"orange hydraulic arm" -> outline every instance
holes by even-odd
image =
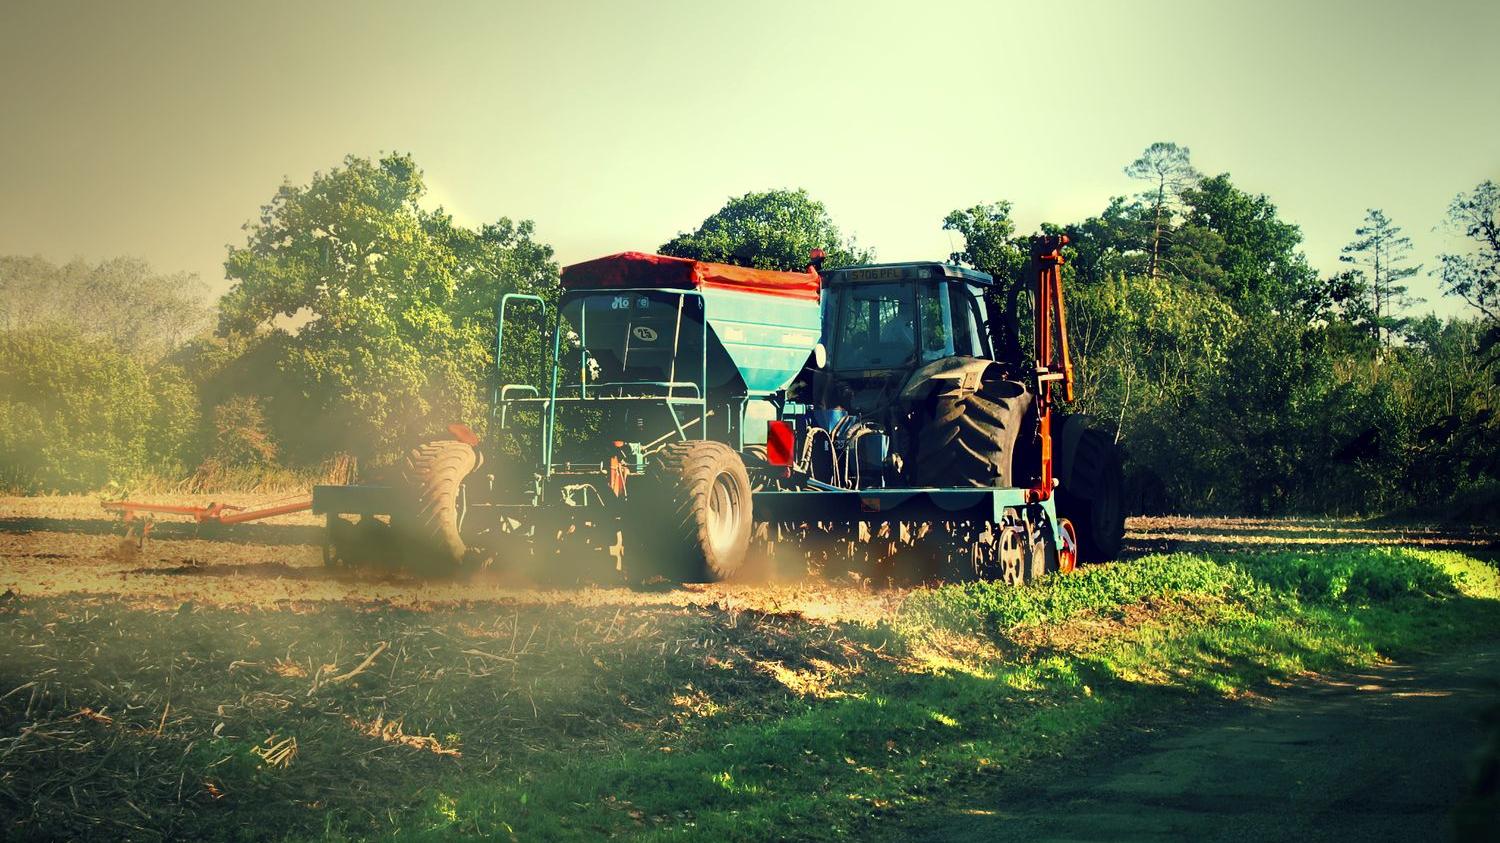
[[[1039,483],[1028,492],[1028,499],[1034,503],[1050,498],[1054,487],[1052,443],[1050,425],[1052,406],[1052,384],[1057,381],[1062,381],[1064,401],[1072,401],[1074,396],[1073,373],[1070,356],[1060,269],[1064,261],[1060,249],[1069,242],[1067,235],[1048,235],[1032,238],[1032,261],[1037,273],[1037,284],[1034,310],[1039,443],[1041,454],[1041,469]],[[1054,348],[1054,332],[1057,342]]]

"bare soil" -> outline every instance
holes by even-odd
[[[150,654],[153,638],[126,624],[129,615],[182,625],[201,618],[202,634],[250,613],[272,609],[283,637],[266,657],[235,655],[261,645],[231,640],[204,661],[264,673],[264,682],[285,684],[287,700],[309,698],[329,676],[354,675],[389,642],[399,661],[456,649],[455,661],[430,674],[477,681],[504,666],[517,692],[494,711],[496,735],[591,734],[589,723],[619,722],[621,734],[686,734],[685,722],[742,716],[723,707],[795,709],[853,663],[843,625],[873,626],[894,616],[910,591],[821,579],[652,589],[596,588],[562,591],[523,588],[497,574],[447,582],[325,568],[321,559],[322,520],[306,513],[226,529],[163,517],[144,543],[88,496],[37,498],[0,498],[0,604],[19,596],[38,613],[83,607],[72,623],[119,621],[117,655]],[[1146,724],[1079,757],[1035,764],[880,823],[874,831],[899,839],[1417,839],[1443,836],[1480,737],[1479,711],[1500,696],[1500,646],[1493,635],[1481,649],[1417,665],[1392,665],[1359,676],[1305,678],[1292,686],[1195,709],[1192,720]],[[1126,553],[1308,550],[1406,545],[1492,556],[1500,545],[1500,529],[1376,524],[1343,519],[1131,518]],[[397,746],[448,764],[457,752],[427,720],[400,722],[363,710],[346,727],[381,747]],[[1153,611],[1150,604],[1126,607],[1120,617],[1086,617],[1019,635],[1015,644],[1044,653],[1096,639]],[[131,727],[156,736],[240,709],[152,697],[133,715],[147,718]],[[319,649],[322,617],[367,612],[374,607],[412,626],[353,637],[330,656]],[[490,770],[507,759],[475,725],[463,761]],[[390,697],[414,710],[431,685],[427,671],[401,685],[392,667]],[[300,725],[305,767],[314,766],[315,738],[346,723]],[[661,665],[693,653],[689,692]],[[245,506],[265,505],[283,497],[246,495],[231,500]],[[515,663],[527,658],[549,667],[518,675]],[[710,638],[689,617],[712,616]],[[729,668],[743,662],[757,665],[747,679]],[[262,691],[238,703],[253,714]],[[654,686],[641,680],[654,669],[664,677]]]
[[[905,597],[905,589],[874,590],[846,583],[812,580],[772,583],[729,583],[650,591],[617,588],[558,591],[519,587],[500,573],[452,582],[431,582],[409,577],[329,570],[322,565],[322,518],[305,512],[231,527],[194,524],[189,518],[161,517],[144,543],[102,507],[98,497],[76,495],[40,497],[0,497],[0,593],[10,589],[25,596],[113,595],[159,607],[175,607],[188,600],[204,605],[268,608],[336,601],[379,602],[410,608],[496,600],[526,604],[563,602],[588,606],[704,606],[800,615],[810,620],[877,622]],[[1500,545],[1500,527],[1382,526],[1337,519],[1198,518],[1175,516],[1131,518],[1127,524],[1126,554],[1135,555],[1154,552],[1259,550],[1399,545],[1487,552]],[[200,496],[148,497],[148,501],[202,504],[218,500],[254,508],[288,500],[286,495]]]
[[[232,527],[193,524],[191,519],[163,517],[145,542],[99,506],[98,498],[77,496],[0,499],[0,594],[8,590],[29,598],[65,596],[117,596],[150,608],[174,608],[188,601],[204,606],[258,608],[311,607],[332,602],[379,603],[401,608],[432,608],[478,601],[497,601],[525,606],[563,602],[577,606],[683,607],[712,606],[731,612],[748,610],[800,616],[809,620],[877,622],[902,600],[905,590],[877,590],[815,580],[779,583],[728,583],[657,590],[610,588],[551,590],[518,586],[500,573],[453,581],[428,581],[401,575],[333,570],[322,564],[322,519],[305,512]],[[233,499],[236,504],[259,507],[281,497],[245,496]],[[207,503],[208,496],[171,499],[171,502]]]

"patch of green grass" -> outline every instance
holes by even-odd
[[[941,798],[992,774],[1087,746],[1108,729],[1204,697],[1231,697],[1273,679],[1431,651],[1500,631],[1500,574],[1463,553],[1400,549],[1210,555],[1175,554],[1092,568],[1027,589],[971,583],[918,591],[875,629],[746,612],[482,604],[424,613],[349,607],[310,613],[203,610],[150,614],[116,602],[24,601],[0,611],[0,693],[35,683],[0,700],[0,724],[15,743],[0,743],[0,819],[15,833],[46,836],[140,836],[142,830],[219,839],[250,835],[314,839],[585,839],[613,833],[650,840],[840,838],[859,835],[882,815]],[[366,673],[333,687],[315,687],[323,663],[351,670],[379,640],[390,645]],[[463,749],[456,758],[369,732],[375,719],[400,720],[403,733]],[[281,767],[260,755],[272,737],[297,737],[299,754]],[[107,711],[108,724],[77,713]]]
[[[1243,572],[1201,555],[1173,554],[1150,556],[1121,565],[1083,567],[1074,575],[1053,578],[1040,588],[1014,588],[995,583],[967,583],[917,591],[904,603],[896,625],[907,637],[920,636],[932,630],[969,635],[1001,636],[1017,626],[1062,622],[1086,612],[1097,612],[1176,594],[1188,594],[1218,597],[1247,584]]]
[[[882,813],[938,795],[968,778],[1069,751],[1114,725],[1199,695],[1231,695],[1279,676],[1368,664],[1386,654],[1424,650],[1497,628],[1500,581],[1491,568],[1460,554],[1401,550],[1334,553],[1327,570],[1319,570],[1320,553],[1275,553],[1216,560],[1190,555],[1162,556],[1091,570],[1029,590],[974,583],[915,594],[894,624],[907,644],[937,632],[1004,638],[1029,626],[1056,625],[1152,600],[1157,606],[1147,622],[1063,651],[1034,651],[931,669],[903,662],[867,671],[846,696],[773,721],[742,724],[673,748],[572,763],[514,786],[482,784],[459,796],[454,819],[401,833],[402,838],[431,839],[508,829],[525,836],[572,837],[635,832],[647,839],[841,838],[858,832]]]

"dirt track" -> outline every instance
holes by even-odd
[[[1197,841],[1370,840],[1414,841],[1451,839],[1450,814],[1462,795],[1483,738],[1481,715],[1500,700],[1500,640],[1479,648],[1420,665],[1393,665],[1371,672],[1341,677],[1311,677],[1265,701],[1204,708],[1193,722],[1157,723],[1088,756],[1033,768],[953,807],[921,813],[892,830],[894,838],[953,841],[1044,840],[1193,840]]]
[[[733,583],[649,591],[620,588],[540,590],[512,581],[502,571],[457,581],[427,582],[401,575],[331,570],[322,565],[322,520],[307,513],[226,528],[162,519],[146,542],[123,541],[124,528],[100,509],[97,498],[71,496],[53,498],[0,498],[0,594],[10,589],[31,599],[67,595],[117,595],[146,606],[173,608],[190,601],[199,605],[252,608],[307,608],[332,602],[380,603],[396,607],[425,608],[483,600],[528,605],[559,603],[581,606],[679,607],[713,605],[728,611],[751,609],[818,620],[878,620],[902,599],[904,591],[873,591],[815,580],[780,583]],[[234,500],[253,505],[267,502],[250,497]]]

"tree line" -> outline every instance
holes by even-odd
[[[1455,198],[1443,222],[1464,244],[1429,268],[1412,262],[1410,238],[1379,208],[1353,229],[1338,274],[1319,276],[1301,251],[1301,233],[1266,196],[1245,191],[1226,174],[1201,175],[1185,147],[1157,142],[1123,170],[1142,187],[1137,195],[1112,197],[1096,216],[1042,226],[1072,235],[1064,268],[1079,383],[1077,406],[1116,432],[1128,455],[1128,482],[1136,510],[1369,513],[1418,504],[1456,503],[1489,518],[1500,495],[1500,438],[1494,413],[1500,343],[1500,191],[1488,180]],[[0,484],[19,491],[88,490],[158,478],[239,478],[269,471],[309,472],[336,459],[377,465],[457,419],[484,431],[488,395],[496,382],[495,302],[506,291],[557,297],[558,263],[529,220],[462,226],[443,210],[423,208],[423,173],[410,156],[393,154],[374,160],[352,156],[303,185],[282,184],[225,259],[231,290],[208,308],[189,277],[157,274],[139,260],[57,265],[35,258],[0,258]],[[822,204],[801,190],[774,190],[735,197],[693,229],[661,244],[661,253],[767,268],[801,269],[811,248],[825,248],[828,267],[874,261],[874,252],[843,234]],[[933,220],[963,241],[948,258],[1012,282],[1025,274],[1028,248],[1005,200],[997,198]],[[1469,306],[1463,318],[1413,317],[1407,281],[1424,270]],[[506,380],[538,377],[541,336],[518,330],[506,341]]]

